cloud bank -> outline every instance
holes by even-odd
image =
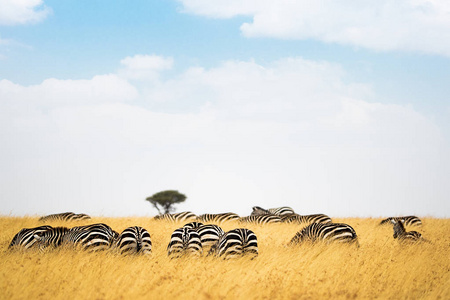
[[[143,199],[163,189],[177,189],[189,196],[187,202],[179,207],[199,213],[233,211],[243,215],[249,214],[253,205],[268,206],[290,205],[300,213],[326,213],[332,216],[372,216],[406,214],[449,216],[447,197],[450,191],[445,181],[449,174],[448,144],[435,123],[409,106],[378,103],[370,85],[345,81],[345,71],[339,65],[295,57],[282,59],[263,65],[253,61],[228,61],[213,68],[194,67],[163,77],[154,75],[173,67],[174,59],[152,55],[128,57],[123,60],[117,74],[100,75],[88,80],[66,80],[48,79],[38,85],[22,86],[6,80],[0,80],[0,143],[5,146],[0,149],[2,192],[2,214],[42,214],[68,210],[107,215],[148,215],[157,213]],[[141,69],[152,70],[150,75],[143,74]]]
[[[298,39],[302,40],[313,39],[328,43],[335,43],[371,49],[378,51],[411,51],[450,56],[450,2],[443,0],[432,0],[366,1],[358,2],[346,0],[342,1],[325,0],[321,1],[291,1],[287,0],[273,1],[261,1],[249,0],[245,1],[197,0],[180,0],[183,12],[214,18],[230,18],[241,15],[251,17],[253,22],[243,23],[240,29],[245,37],[268,37],[286,39]]]
[[[24,0],[20,1],[14,0],[0,0],[0,25],[19,25],[31,23],[37,23],[41,21],[47,17],[51,13],[51,9],[45,6],[42,0]]]

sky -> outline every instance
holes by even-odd
[[[163,190],[177,190],[187,196],[186,202],[175,207],[179,211],[189,210],[197,214],[228,212],[249,215],[253,206],[271,207],[290,206],[299,214],[324,213],[332,217],[374,217],[408,215],[450,218],[450,2],[444,0],[310,1],[264,0],[94,1],[0,0],[0,191],[0,215],[41,215],[69,211],[97,216],[152,216],[158,213],[144,198]]]

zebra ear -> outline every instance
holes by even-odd
[[[396,224],[397,222],[395,219],[391,219],[390,221],[392,224]]]
[[[35,234],[33,235],[34,239],[35,239],[39,241],[42,241],[43,239],[43,237],[38,234]]]

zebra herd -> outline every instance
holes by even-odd
[[[176,222],[189,222],[173,231],[167,249],[167,254],[171,259],[183,256],[201,256],[205,253],[216,257],[229,258],[241,256],[249,256],[253,258],[258,256],[258,242],[256,234],[252,230],[245,228],[236,228],[226,232],[217,224],[229,221],[236,221],[240,223],[252,223],[261,225],[275,223],[310,223],[297,232],[287,245],[296,245],[308,241],[343,242],[354,243],[359,247],[356,231],[349,225],[341,223],[333,223],[330,217],[322,214],[308,215],[297,215],[291,207],[267,209],[255,206],[250,216],[241,217],[234,213],[208,214],[197,216],[191,212],[184,212],[173,214],[165,214],[154,217],[155,220],[162,220]],[[91,251],[96,251],[110,249],[122,254],[130,254],[135,253],[148,254],[152,253],[152,245],[150,233],[144,228],[139,226],[128,227],[120,234],[107,225],[102,223],[70,228],[45,225],[33,228],[24,228],[18,232],[10,243],[9,248],[15,248],[26,249],[35,248],[42,251],[48,248],[65,247],[73,247]],[[425,240],[418,231],[406,231],[405,225],[422,225],[421,219],[412,215],[405,217],[393,217],[382,220],[379,225],[392,224],[394,232],[393,237],[401,241],[414,241]],[[84,214],[62,213],[39,218],[41,221],[56,220],[78,220],[91,218]],[[207,223],[218,223],[216,224],[202,224]]]

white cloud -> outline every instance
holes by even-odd
[[[403,51],[415,51],[450,56],[450,2],[443,0],[437,0],[361,1],[357,2],[348,0],[342,1],[325,0],[321,1],[292,1],[288,0],[272,1],[260,1],[250,0],[246,1],[196,0],[180,0],[184,12],[215,18],[229,18],[240,15],[246,15],[252,17],[252,22],[242,24],[241,31],[246,37],[257,37],[261,36],[288,39],[314,39],[329,43],[336,43],[361,47],[382,51],[398,50]]]
[[[130,56],[123,59],[120,62],[123,67],[118,73],[125,77],[131,79],[158,79],[160,71],[169,70],[173,67],[173,57],[165,57],[154,55],[136,55],[131,57]]]
[[[0,25],[15,25],[31,23],[36,23],[41,21],[47,17],[51,12],[50,8],[45,6],[42,0],[0,0]]]
[[[344,82],[345,72],[339,65],[288,57],[264,66],[255,62],[230,61],[211,69],[192,68],[168,78],[136,86],[116,75],[97,76],[90,80],[68,81],[49,79],[39,85],[27,87],[0,80],[0,151],[2,191],[2,213],[46,213],[69,210],[108,215],[157,213],[143,200],[146,196],[164,189],[178,189],[188,195],[188,201],[179,207],[199,213],[227,211],[248,214],[253,205],[269,206],[290,205],[301,213],[327,213],[333,216],[407,214],[449,216],[447,197],[449,188],[445,181],[449,174],[448,146],[435,123],[408,106],[376,103],[368,100],[376,98],[368,85]]]

